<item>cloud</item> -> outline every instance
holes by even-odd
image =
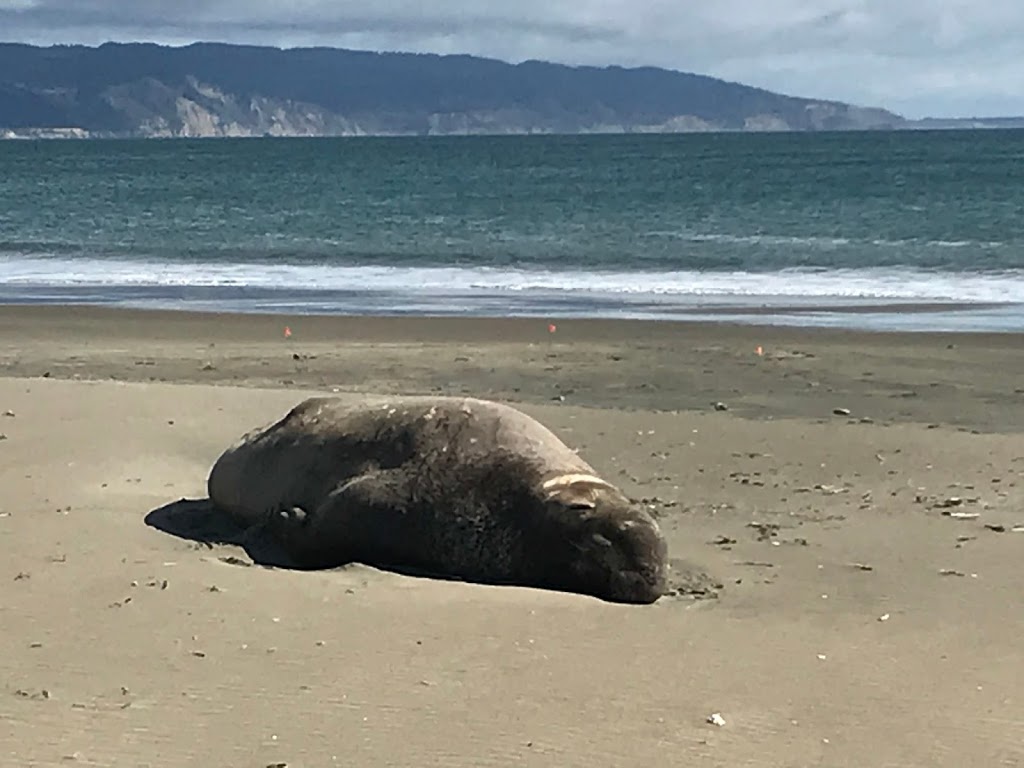
[[[386,0],[377,4],[345,0],[163,0],[0,0],[0,31],[4,39],[38,43],[67,42],[99,43],[108,40],[147,40],[175,44],[209,40],[288,46],[305,45],[478,54],[513,61],[535,58],[574,64],[654,65],[714,75],[791,94],[831,98],[891,108],[909,115],[1024,114],[1024,60],[1019,55],[1019,41],[1024,38],[1024,2],[1013,0],[722,0],[710,3],[663,0],[438,0]]]

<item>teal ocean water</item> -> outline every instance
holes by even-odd
[[[0,142],[0,302],[104,304],[239,311],[653,317],[894,328],[1024,330],[1024,131],[642,136],[293,139]]]

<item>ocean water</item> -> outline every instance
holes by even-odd
[[[0,303],[80,303],[209,310],[348,313],[640,317],[929,330],[1024,330],[1024,131],[641,136],[291,139],[0,142]]]

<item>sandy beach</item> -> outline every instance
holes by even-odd
[[[1014,334],[885,334],[662,322],[566,321],[509,320],[255,316],[0,306],[0,582],[0,757],[11,766],[508,766],[899,766],[1024,766],[1024,439],[1024,339]],[[351,397],[401,392],[467,394],[513,402],[554,430],[610,480],[650,506],[668,536],[678,589],[651,606],[620,606],[577,595],[410,578],[357,565],[324,573],[254,566],[240,546],[207,544],[154,526],[152,513],[184,499],[203,499],[209,466],[243,432],[277,418],[309,393]]]

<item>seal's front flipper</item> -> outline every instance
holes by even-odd
[[[321,546],[317,536],[311,525],[313,514],[298,506],[269,512],[264,529],[279,546],[294,567],[305,569],[320,569],[340,566],[346,563],[343,551],[338,547]]]
[[[276,515],[281,524],[287,525],[300,526],[306,524],[308,519],[308,514],[304,508],[296,506],[289,509],[277,511]]]
[[[411,553],[405,533],[411,521],[406,513],[409,498],[401,478],[394,470],[382,470],[362,475],[338,487],[319,506],[312,510],[295,507],[272,514],[269,523],[274,536],[299,568],[316,569],[332,568],[355,562],[376,566],[404,563]]]

